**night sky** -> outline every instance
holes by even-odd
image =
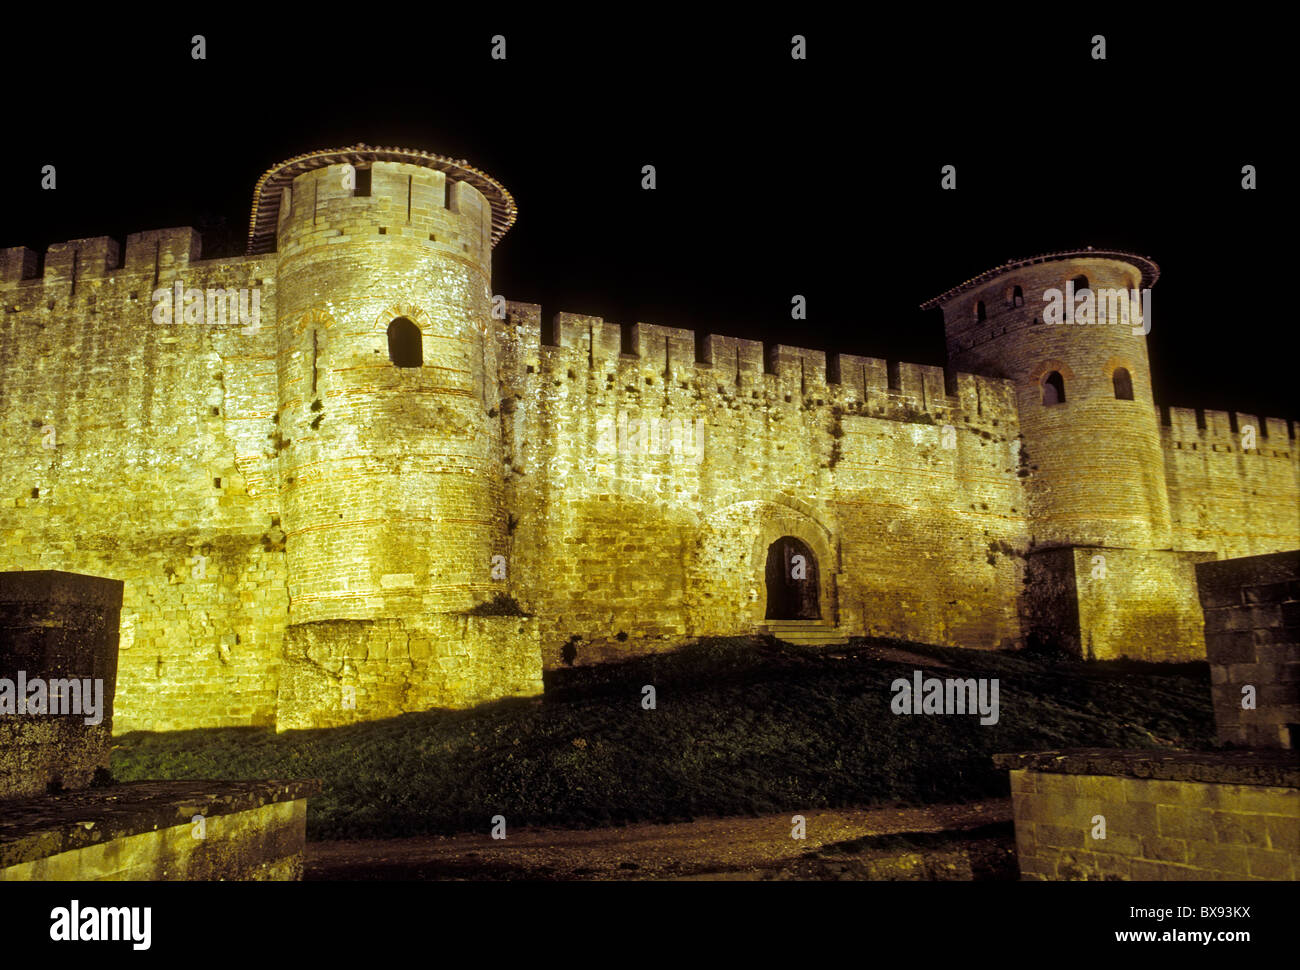
[[[730,24],[638,6],[578,30],[559,11],[547,26],[429,8],[296,8],[293,21],[251,20],[203,11],[171,14],[163,26],[81,21],[31,33],[5,50],[11,89],[2,169],[7,189],[0,245],[42,249],[51,242],[188,224],[204,230],[205,256],[242,253],[254,182],[264,170],[295,154],[361,142],[422,149],[467,160],[502,181],[519,204],[519,220],[494,252],[494,292],[560,310],[922,363],[943,364],[942,317],[919,303],[1009,258],[1090,245],[1143,253],[1161,265],[1149,338],[1157,401],[1297,418],[1293,316],[1282,308],[1290,282],[1291,169],[1281,147],[1294,115],[1282,78],[1293,62],[1282,33],[1257,24],[1147,23],[1087,12],[1057,23],[958,22],[919,6],[907,21],[843,23],[788,13]],[[809,320],[789,319],[790,297],[808,297]],[[938,188],[943,164],[957,165],[957,192]],[[809,60],[788,56],[793,33],[807,35]],[[57,165],[58,190],[40,191],[40,169]],[[207,61],[190,59],[193,33],[207,36]],[[488,56],[494,33],[507,36],[507,61]],[[657,166],[658,190],[640,189],[643,164]],[[1092,61],[1090,38],[1106,35],[1108,60]],[[1243,192],[1240,171],[1256,165],[1260,189]]]

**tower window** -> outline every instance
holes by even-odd
[[[1022,288],[1018,285],[1013,288],[1011,303],[1013,307],[1022,307],[1024,304],[1024,297]]]
[[[1052,371],[1044,378],[1042,386],[1042,403],[1046,406],[1060,404],[1066,401],[1064,382],[1061,374],[1057,371]]]
[[[1113,382],[1115,398],[1119,400],[1134,400],[1131,376],[1129,371],[1126,368],[1120,367],[1113,372]]]
[[[354,196],[361,197],[369,197],[371,194],[371,177],[372,173],[371,168],[357,168],[355,171],[355,183]]]
[[[1076,294],[1084,290],[1088,290],[1090,285],[1087,276],[1080,275],[1076,277],[1071,281]]]
[[[982,322],[986,320],[986,309],[983,301],[977,301],[975,308],[975,318],[976,322]]]
[[[411,321],[403,316],[391,321],[387,331],[389,355],[392,362],[399,367],[422,367],[422,337],[419,328]]]

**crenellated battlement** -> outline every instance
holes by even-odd
[[[173,278],[179,272],[192,265],[207,268],[225,264],[261,264],[260,257],[241,256],[202,260],[201,255],[201,235],[191,227],[175,227],[133,233],[127,236],[124,245],[109,236],[91,237],[50,244],[42,259],[40,254],[26,247],[0,248],[0,287],[40,287],[46,285],[64,287],[85,280],[108,280],[121,277],[150,276],[160,281]]]
[[[717,393],[719,399],[741,395],[802,406],[842,407],[857,415],[993,426],[1015,422],[1016,399],[1012,381],[964,373],[946,374],[941,367],[857,356],[763,342],[643,323],[624,326],[590,315],[560,312],[545,321],[540,305],[507,302],[507,319],[497,324],[504,338],[515,342],[517,365],[528,364],[553,380],[573,380],[599,373],[614,390],[634,388],[639,396],[654,388],[688,387]],[[640,378],[634,385],[618,378],[631,372]]]
[[[1261,417],[1246,413],[1164,406],[1158,406],[1163,446],[1172,450],[1246,453],[1268,457],[1295,458],[1300,448],[1297,438],[1300,433],[1300,422],[1283,418]],[[1255,448],[1243,448],[1247,428],[1255,428]]]
[[[409,163],[376,161],[368,164],[335,163],[303,172],[283,187],[276,219],[277,250],[282,257],[341,241],[378,243],[408,241],[483,263],[489,260],[493,236],[493,210],[487,198],[471,184],[443,172]]]
[[[272,251],[279,231],[288,216],[292,185],[307,173],[330,169],[335,177],[348,167],[355,172],[372,172],[382,182],[387,179],[391,185],[385,194],[381,184],[380,195],[391,198],[400,192],[403,175],[410,186],[418,177],[426,187],[450,184],[454,194],[456,184],[463,184],[477,195],[487,209],[486,222],[489,249],[499,241],[517,218],[517,208],[511,194],[491,176],[465,161],[418,150],[358,144],[344,148],[313,151],[281,162],[263,174],[255,187],[249,234],[249,254],[260,254]],[[443,208],[457,210],[454,195]],[[408,205],[413,206],[414,198],[408,193]],[[394,173],[398,180],[396,185],[391,184]]]

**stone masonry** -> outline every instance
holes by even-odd
[[[996,755],[994,762],[1010,771],[1018,860],[1023,880],[1294,880],[1300,877],[1300,763],[1288,752],[1174,752],[1075,749],[1062,751]]]
[[[123,581],[116,730],[276,724],[298,728],[541,692],[543,669],[674,647],[699,636],[754,633],[775,616],[766,568],[775,547],[806,549],[814,620],[849,632],[987,649],[1050,641],[1087,656],[1178,660],[1204,657],[1193,568],[1199,560],[1300,549],[1300,450],[1293,421],[1156,406],[1143,336],[1128,326],[1043,324],[1043,293],[1080,277],[1093,287],[1152,287],[1160,271],[1148,258],[1112,250],[1054,253],[1002,265],[926,303],[943,313],[950,368],[914,365],[560,312],[502,299],[491,288],[491,250],[517,217],[507,189],[466,162],[413,150],[359,146],[304,155],[270,169],[256,187],[247,255],[206,261],[190,228],[67,241],[39,255],[22,247],[0,250],[0,569],[86,572]],[[216,316],[235,293],[261,317]],[[1066,400],[1047,402],[1058,379]]]
[[[1265,748],[1295,748],[1300,745],[1300,551],[1202,563],[1196,567],[1200,598],[1204,608],[1206,641],[1218,738],[1224,744]]]
[[[122,581],[53,571],[0,572],[0,799],[84,789],[109,773]],[[40,692],[24,689],[39,681]]]

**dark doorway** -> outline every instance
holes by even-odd
[[[786,536],[777,540],[769,547],[765,574],[767,597],[766,619],[820,619],[818,570],[816,560],[809,545],[794,537]]]

